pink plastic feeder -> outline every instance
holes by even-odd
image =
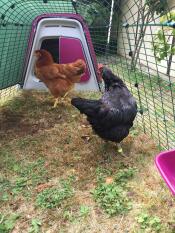
[[[162,152],[156,156],[155,162],[160,173],[163,178],[171,191],[173,194],[174,196],[175,194],[175,150],[172,150],[168,151]]]

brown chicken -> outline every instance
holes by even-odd
[[[70,90],[73,88],[75,83],[79,83],[80,81],[81,76],[85,73],[86,68],[86,64],[83,60],[79,59],[74,62],[66,64],[60,64],[54,63],[53,59],[51,55],[48,51],[44,50],[36,50],[35,53],[36,58],[35,67],[35,73],[38,79],[42,81],[48,88],[56,100],[55,99],[54,107],[56,107],[59,101],[59,98],[65,98]]]

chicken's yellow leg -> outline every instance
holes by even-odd
[[[124,156],[125,156],[125,153],[124,155],[123,150],[120,143],[117,143],[117,152]]]
[[[117,148],[118,154],[119,152],[122,156],[126,157],[128,156],[124,153],[120,143],[117,143],[117,146],[118,150]]]
[[[56,108],[57,104],[58,106],[59,98],[56,98],[54,104],[53,108]]]
[[[61,98],[64,100],[66,96],[67,96],[69,92],[66,92],[64,96]]]
[[[117,146],[118,150],[117,151],[122,154],[123,154],[123,150],[120,144],[121,143],[117,143]]]

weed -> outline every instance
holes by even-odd
[[[140,228],[142,229],[146,229],[151,231],[152,232],[151,230],[153,230],[157,232],[159,232],[162,227],[161,221],[159,217],[155,216],[151,216],[146,213],[141,213],[136,219],[139,224],[140,224]]]
[[[81,205],[79,208],[79,210],[75,212],[75,209],[74,211],[71,209],[67,210],[69,209],[64,210],[63,215],[64,220],[66,220],[70,222],[75,222],[73,223],[79,222],[81,218],[85,218],[88,217],[89,213],[90,215],[90,209],[89,207],[85,205]]]
[[[136,171],[136,169],[134,168],[130,168],[126,169],[127,168],[123,169],[116,174],[115,177],[115,181],[116,183],[121,185],[122,186],[126,185],[129,179],[131,179],[134,175]]]
[[[65,199],[67,199],[73,195],[73,191],[71,185],[71,181],[69,180],[62,180],[59,188],[54,187],[49,189],[49,188],[44,190],[40,193],[38,195],[36,199],[36,205],[42,208],[53,208],[57,206],[59,207]]]
[[[90,208],[89,207],[85,205],[81,205],[79,211],[79,216],[85,218],[88,216],[90,212]]]
[[[0,179],[0,201],[7,201],[9,198],[8,192],[10,185],[10,181],[6,179],[2,179],[4,178],[2,176]]]
[[[12,189],[12,192],[15,196],[16,195],[20,192],[22,192],[27,185],[28,181],[27,177],[18,177],[16,180],[16,181]]]
[[[111,175],[112,174],[112,170],[101,167],[98,167],[96,170],[97,177],[98,176],[107,175]]]
[[[107,184],[105,183],[101,183],[101,184],[97,186],[95,190],[92,192],[94,198],[100,206],[105,212],[111,216],[118,214],[124,213],[125,212],[131,208],[128,198],[126,196],[126,192],[124,192],[123,188],[119,186],[116,185],[116,183]]]
[[[94,198],[100,206],[107,213],[111,216],[118,214],[123,213],[131,209],[131,204],[126,194],[126,185],[130,177],[131,178],[132,178],[135,172],[135,168],[130,168],[126,169],[120,169],[118,173],[114,175],[114,180],[112,177],[112,182],[108,183],[104,183],[104,177],[105,177],[104,173],[107,174],[106,170],[98,170],[98,171],[97,182],[98,180],[97,187],[93,191],[92,193]]]
[[[8,201],[9,199],[9,194],[6,192],[4,192],[1,197],[0,200],[1,201]]]
[[[12,230],[13,230],[14,227],[17,219],[21,216],[17,214],[12,214],[9,216],[4,216],[4,215],[0,213],[0,233],[8,233]]]
[[[40,220],[36,219],[32,219],[30,229],[29,227],[29,232],[27,233],[39,233],[40,232],[41,222]]]
[[[75,220],[75,216],[71,210],[65,210],[63,213],[63,218],[66,220],[70,222],[74,222]]]
[[[97,180],[98,183],[102,183],[103,182],[105,177],[112,175],[112,171],[109,169],[104,168],[100,167],[99,166],[96,170]]]

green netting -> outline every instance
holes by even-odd
[[[46,3],[45,3],[41,0],[23,0],[9,1],[3,0],[1,5],[2,5],[0,10],[1,14],[3,14],[4,21],[8,22],[9,23],[13,23],[27,24],[30,26],[32,21],[35,17],[44,13],[70,13],[75,12],[73,8],[71,0],[63,1],[59,1],[53,0]]]
[[[172,0],[147,0],[143,1],[133,0],[115,0],[113,10],[111,25],[110,24],[111,7],[113,2],[112,0],[79,0],[75,1],[67,0],[43,0],[0,0],[0,90],[16,84],[23,84],[23,80],[24,56],[26,51],[29,34],[32,22],[36,16],[46,13],[78,13],[83,16],[89,27],[98,62],[106,64],[117,74],[124,80],[128,87],[133,93],[137,101],[140,113],[137,118],[137,123],[142,127],[144,132],[149,133],[155,140],[158,144],[164,148],[171,148],[175,147],[175,82],[175,28],[175,13],[172,12],[175,10],[175,5]]]
[[[50,0],[46,1],[38,0],[11,0],[9,1],[5,0],[1,0],[0,3],[0,59],[0,89],[3,89],[18,83],[19,84],[23,84],[23,78],[22,74],[24,65],[24,58],[26,51],[29,34],[31,27],[32,21],[39,15],[47,13],[77,13],[73,5],[71,0],[57,1],[59,0]],[[98,1],[92,4],[88,4],[88,1],[78,1],[77,8],[80,14],[83,15],[87,22],[92,25],[94,20],[96,20],[97,15],[95,12],[100,7],[99,16],[100,14],[99,20],[101,25],[105,26],[109,17],[109,8],[101,7],[101,5]],[[106,43],[107,32],[107,28],[102,27],[98,34],[98,41],[99,45],[96,45],[97,49],[101,45]],[[97,29],[92,29],[93,34],[95,35]]]
[[[24,64],[24,58],[27,46],[27,43],[31,27],[32,21],[39,15],[46,13],[66,13],[70,12],[73,13],[75,12],[72,5],[72,1],[48,1],[47,4],[40,0],[36,1],[26,1],[22,0],[16,1],[9,1],[5,0],[0,2],[0,16],[1,14],[0,26],[0,86],[1,89],[17,84],[23,84],[23,79],[22,75]]]
[[[7,25],[2,28],[0,35],[0,59],[1,63],[0,70],[0,84],[1,88],[5,88],[6,87],[11,86],[17,83],[20,83],[23,69],[24,58],[25,50],[27,45],[26,42],[28,38],[30,28],[27,26],[23,26]],[[22,27],[22,31],[18,31],[20,27]]]

